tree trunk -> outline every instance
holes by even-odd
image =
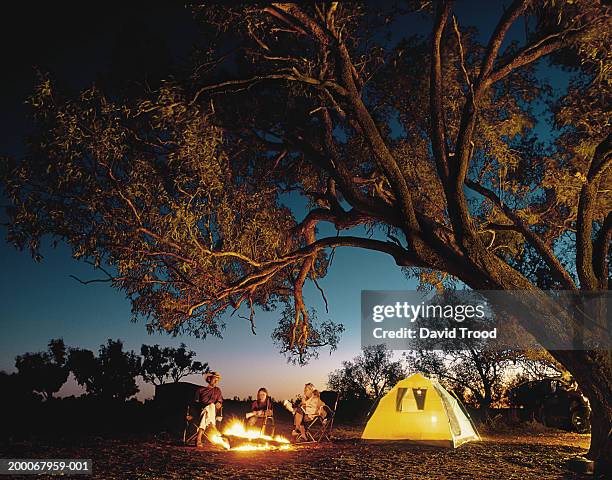
[[[596,468],[598,472],[605,472],[612,473],[612,409],[609,404],[602,404],[597,401],[591,401],[592,410],[591,419],[591,444],[587,457],[597,462]]]
[[[489,384],[483,379],[483,385],[484,395],[478,394],[476,396],[477,403],[478,405],[477,409],[480,421],[484,424],[490,424],[491,420],[491,411],[490,409],[492,401],[492,393]]]
[[[571,374],[591,404],[591,445],[587,455],[589,459],[596,461],[602,471],[612,471],[612,350],[549,350],[550,354],[558,360]],[[533,287],[528,285],[520,274],[503,265],[499,272],[488,271],[497,275],[491,275],[495,282],[504,290],[522,290],[535,291]],[[531,301],[524,304],[533,310],[535,306],[536,315],[530,319],[526,316],[522,324],[525,330],[533,334],[536,340],[540,340],[539,336],[542,332],[533,329],[533,322],[537,323],[550,314],[547,306],[538,304]],[[608,325],[605,321],[599,325]],[[501,271],[506,276],[499,276]],[[560,328],[558,322],[555,328]],[[556,324],[551,322],[551,326]]]
[[[568,370],[577,382],[583,392],[589,400],[591,408],[591,444],[587,457],[597,462],[597,471],[612,471],[612,352],[608,351],[553,351],[552,353]]]
[[[491,424],[491,409],[490,407],[492,402],[490,400],[488,401],[484,401],[480,402],[478,409],[478,413],[482,422],[483,423],[488,425]]]

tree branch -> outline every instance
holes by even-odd
[[[394,243],[359,237],[349,236],[338,236],[336,237],[325,237],[292,252],[280,258],[268,261],[266,267],[252,272],[229,285],[214,296],[214,301],[222,300],[232,294],[248,290],[253,290],[258,286],[268,281],[282,269],[323,249],[332,247],[347,246],[377,251],[391,255],[398,266],[425,266],[413,253],[400,247]],[[197,308],[213,303],[212,299],[205,299],[190,306],[185,314],[190,317]]]
[[[329,145],[329,141],[325,140],[326,155],[320,152],[302,136],[288,139],[293,146],[304,153],[313,163],[326,171],[334,180],[337,186],[346,200],[354,207],[363,212],[369,214],[378,219],[389,223],[396,226],[400,226],[401,222],[399,214],[386,204],[372,197],[367,196],[355,186],[353,179],[353,175],[349,172],[341,158],[336,154],[333,145]]]
[[[395,160],[389,151],[376,126],[361,98],[359,80],[347,49],[337,32],[329,32],[308,15],[297,4],[274,4],[275,7],[297,19],[308,29],[324,50],[331,48],[335,51],[340,67],[340,76],[346,93],[345,97],[352,109],[378,164],[380,165],[395,193],[404,224],[408,231],[418,231],[419,227],[407,184]]]
[[[430,96],[431,126],[432,146],[438,174],[443,183],[447,180],[449,174],[448,169],[446,139],[444,125],[443,110],[441,52],[441,39],[450,11],[450,2],[446,1],[441,1],[437,3],[437,19],[433,34],[432,51],[431,55],[432,59],[430,77]]]
[[[608,259],[610,244],[612,241],[612,212],[609,212],[595,238],[593,249],[593,268],[599,280],[600,287],[603,291],[609,289],[609,277],[608,279],[609,271]]]
[[[578,206],[576,229],[576,266],[581,288],[590,290],[598,287],[598,278],[593,267],[593,245],[592,241],[593,223],[593,218],[597,193],[602,176],[612,163],[612,133],[608,135],[596,148],[590,163],[585,182],[581,190]]]
[[[575,290],[576,286],[573,280],[567,271],[561,264],[550,247],[546,245],[539,235],[535,233],[521,220],[519,216],[506,205],[499,198],[494,192],[479,184],[467,178],[465,183],[468,187],[486,197],[496,206],[512,221],[514,226],[539,253],[550,269],[553,275],[566,289]],[[497,225],[505,229],[510,227],[503,225]]]
[[[577,37],[584,32],[585,26],[584,27],[568,29],[549,36],[546,38],[524,48],[511,58],[507,60],[501,65],[495,68],[488,77],[486,81],[488,86],[504,78],[513,71],[537,60],[542,57],[547,55],[566,46]]]
[[[284,80],[300,82],[319,87],[324,88],[328,87],[334,89],[338,94],[342,95],[346,94],[345,90],[340,86],[334,82],[327,80],[323,81],[306,76],[302,74],[295,68],[290,68],[284,73],[278,73],[256,76],[245,79],[241,79],[229,80],[215,84],[207,85],[200,88],[195,93],[193,98],[188,105],[190,106],[194,105],[200,96],[207,91],[212,91],[227,87],[250,87],[260,82],[267,80]]]
[[[489,41],[481,67],[477,83],[477,91],[485,87],[487,78],[490,74],[502,43],[505,37],[507,32],[516,19],[525,11],[531,0],[515,0],[503,14],[494,31]]]
[[[489,40],[478,78],[474,86],[474,93],[466,101],[464,105],[457,137],[454,160],[450,166],[450,180],[447,187],[447,195],[449,210],[449,215],[456,235],[462,248],[469,249],[472,256],[477,256],[484,253],[484,249],[474,231],[463,189],[473,149],[472,139],[479,102],[488,85],[486,81],[491,71],[501,45],[509,28],[513,23],[524,11],[531,0],[515,0],[501,18]]]
[[[322,45],[328,45],[332,40],[325,30],[313,19],[308,15],[295,3],[273,3],[274,8],[290,15],[300,22],[303,26],[309,30],[311,35]],[[295,25],[295,23],[289,20],[285,20],[287,24]],[[305,33],[303,29],[300,31]]]

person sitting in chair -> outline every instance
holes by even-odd
[[[221,420],[221,416],[216,414],[221,412],[223,399],[221,390],[217,385],[222,376],[217,372],[208,372],[203,374],[204,378],[208,385],[201,387],[196,390],[195,401],[201,404],[202,408],[202,412],[197,437],[197,447],[203,446],[202,437],[206,428],[210,426],[216,427],[216,422]]]
[[[264,426],[267,418],[273,416],[273,412],[270,398],[266,388],[263,387],[258,390],[256,400],[252,402],[250,412],[246,414],[248,427],[254,427],[261,420]]]
[[[325,408],[326,404],[321,400],[319,392],[312,383],[306,383],[304,389],[304,398],[296,409],[288,409],[293,410],[294,416],[294,429],[291,434],[297,438],[295,440],[306,439],[306,433],[304,425],[304,422],[311,422],[316,416],[320,416],[324,420],[327,414]]]

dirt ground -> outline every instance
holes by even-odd
[[[589,442],[589,436],[551,430],[529,433],[484,434],[481,442],[467,444],[455,450],[398,443],[372,444],[359,442],[360,429],[356,427],[341,427],[336,429],[334,443],[298,445],[288,451],[263,451],[237,452],[208,449],[201,450],[181,445],[170,437],[145,440],[113,440],[91,439],[85,441],[57,444],[24,442],[1,447],[2,458],[64,458],[93,459],[93,478],[108,479],[265,479],[269,478],[290,479],[466,479],[593,479],[569,471],[565,466],[566,459],[585,453]]]

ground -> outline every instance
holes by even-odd
[[[199,450],[181,445],[169,436],[146,439],[116,440],[91,439],[74,442],[21,442],[0,448],[1,458],[66,458],[93,459],[94,478],[106,479],[238,479],[245,478],[320,479],[444,479],[590,479],[594,478],[571,473],[565,466],[566,459],[586,453],[590,436],[545,429],[541,431],[485,434],[481,442],[467,444],[455,450],[397,443],[379,444],[365,444],[359,441],[360,428],[356,427],[337,427],[334,443],[311,444],[298,446],[289,451],[259,452],[235,452],[210,449]]]

